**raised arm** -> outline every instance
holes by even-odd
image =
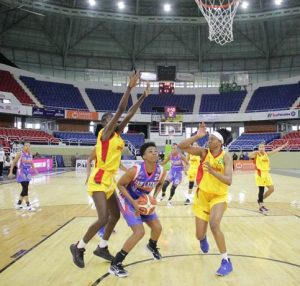
[[[224,166],[225,164],[224,174],[221,174],[213,169],[208,162],[207,162],[203,165],[206,170],[215,177],[225,184],[229,186],[230,186],[232,182],[232,178],[233,168],[232,161],[228,154],[225,154],[224,159]]]
[[[205,124],[203,123],[202,122],[199,126],[199,128],[197,134],[189,138],[182,141],[178,144],[178,147],[185,152],[186,152],[193,155],[198,155],[202,157],[206,151],[206,149],[204,148],[192,146],[191,145],[198,140],[203,137],[206,136]]]
[[[269,155],[272,155],[280,151],[286,147],[287,145],[288,147],[288,142],[286,142],[286,143],[281,146],[280,146],[275,149],[266,153]]]
[[[254,159],[257,155],[259,152],[258,151],[254,151],[250,153],[248,154],[250,155],[248,155],[250,159]]]
[[[127,113],[125,117],[122,121],[118,126],[118,131],[121,132],[122,132],[128,123],[135,114],[138,109],[141,105],[145,98],[149,96],[150,92],[150,84],[151,83],[147,82],[147,86],[143,93],[143,94],[134,105],[131,106]]]
[[[131,76],[130,74],[130,79],[129,84],[124,94],[123,95],[121,100],[116,111],[116,112],[113,117],[105,127],[102,134],[102,140],[106,140],[110,138],[113,133],[114,133],[119,119],[126,109],[131,91],[138,83],[140,77],[140,73],[138,72],[139,73],[132,72]]]

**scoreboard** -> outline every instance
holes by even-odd
[[[170,95],[174,94],[174,82],[160,82],[159,85],[159,94]]]

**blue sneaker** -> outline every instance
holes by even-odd
[[[101,237],[102,238],[104,234],[105,230],[105,226],[104,226],[101,228],[100,229],[98,232],[99,237]]]
[[[200,240],[200,247],[203,253],[208,253],[209,249],[209,245],[207,240],[207,236],[205,236],[204,239]]]
[[[228,259],[228,262],[226,259],[222,259],[221,264],[221,265],[218,270],[217,269],[216,275],[221,276],[225,276],[232,272],[233,269],[232,264],[230,259]]]

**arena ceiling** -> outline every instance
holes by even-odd
[[[122,10],[118,9],[117,0],[96,0],[96,5],[92,8],[86,0],[0,0],[0,42],[1,52],[7,57],[21,67],[25,67],[32,63],[44,66],[70,67],[85,69],[99,69],[128,70],[133,65],[144,70],[153,71],[157,64],[175,64],[181,72],[251,71],[265,71],[279,69],[300,69],[300,0],[284,0],[280,6],[276,6],[273,0],[248,0],[250,6],[244,10],[239,7],[234,24],[234,42],[223,46],[208,41],[208,26],[193,0],[171,0],[171,12],[165,13],[162,5],[168,1],[156,0],[123,0],[126,7]]]

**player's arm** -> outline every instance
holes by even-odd
[[[141,95],[140,97],[135,104],[131,106],[127,113],[125,117],[122,121],[118,126],[118,131],[121,132],[122,132],[128,123],[135,114],[142,103],[145,99],[145,98],[149,96],[150,92],[150,84],[151,83],[147,82],[147,86],[143,93],[142,97]]]
[[[130,76],[129,84],[125,92],[122,97],[115,114],[108,124],[106,126],[103,131],[101,140],[108,140],[115,131],[116,129],[117,123],[119,119],[126,109],[130,95],[131,91],[137,84],[140,78],[140,74],[139,72],[137,73],[133,72]]]
[[[224,163],[225,167],[224,170],[224,174],[221,174],[213,169],[207,161],[203,166],[208,172],[225,184],[229,186],[230,186],[232,182],[232,178],[233,168],[232,161],[228,154],[225,154],[224,159]]]
[[[166,164],[170,161],[170,154],[168,155],[167,156],[164,160],[164,161],[160,163],[161,166],[162,164],[162,166]]]
[[[288,147],[288,142],[287,142],[281,146],[278,147],[271,151],[265,153],[269,154],[267,155],[272,155],[280,151],[286,147],[287,145]]]
[[[248,154],[248,155],[250,159],[253,159],[257,156],[258,152],[259,151],[254,151]]]
[[[123,162],[120,162],[119,169],[123,171],[123,172],[127,172],[128,170],[125,166],[125,165],[121,163]]]
[[[32,158],[30,161],[31,161],[30,164],[31,162],[31,167],[32,167],[36,175],[37,173],[38,175],[38,172],[34,165]]]
[[[199,147],[191,146],[193,143],[197,141],[201,138],[205,136],[206,136],[206,131],[204,122],[199,125],[199,128],[197,134],[189,138],[182,141],[178,144],[178,147],[185,152],[186,152],[193,155],[203,156],[204,153],[206,153],[206,149],[204,148]]]
[[[137,170],[136,167],[131,167],[131,168],[127,170],[127,171],[119,180],[117,184],[117,186],[119,190],[125,198],[127,198],[134,207],[137,212],[139,212],[139,209],[137,201],[133,199],[129,193],[128,192],[126,188],[134,178],[136,175]]]
[[[162,188],[164,180],[165,180],[166,174],[167,173],[164,169],[160,180],[156,186],[155,188],[154,195],[155,199],[160,192]]]
[[[95,147],[94,147],[91,152],[87,160],[87,176],[85,184],[87,184],[88,180],[90,176],[92,164],[92,161],[96,159],[96,151]]]
[[[22,152],[18,153],[12,163],[11,162],[10,171],[8,177],[12,177],[13,175],[13,170],[17,163],[21,157],[21,153]]]

